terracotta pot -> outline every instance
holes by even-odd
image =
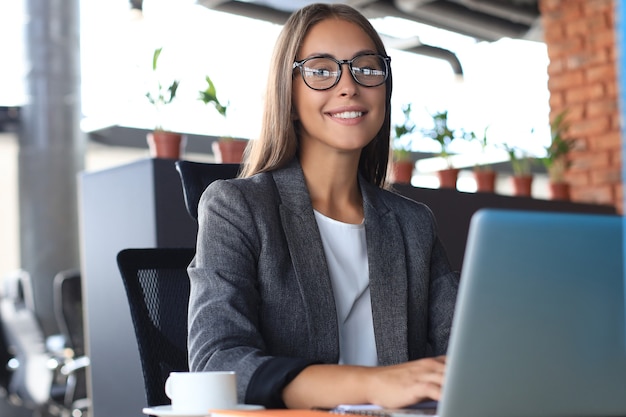
[[[413,161],[394,161],[392,164],[391,182],[395,183],[410,184],[411,182],[414,165]]]
[[[477,192],[484,192],[493,193],[495,190],[495,186],[496,172],[492,170],[474,170],[473,172],[477,187]]]
[[[533,178],[530,174],[526,176],[512,176],[513,186],[513,196],[531,197],[532,185]]]
[[[249,140],[229,139],[227,140],[221,139],[213,143],[212,148],[217,161],[223,163],[241,163],[245,149]]]
[[[556,183],[551,182],[549,185],[551,199],[556,200],[570,200],[570,184],[562,182]]]
[[[154,158],[169,159],[180,159],[184,149],[185,143],[185,139],[183,135],[177,133],[161,131],[155,131],[147,134],[147,140],[149,147],[151,156]]]
[[[456,185],[458,176],[460,170],[456,168],[447,168],[449,169],[444,169],[437,172],[440,184],[440,188],[452,188],[456,189]]]

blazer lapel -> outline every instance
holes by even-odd
[[[365,221],[373,318],[375,335],[378,355],[380,365],[389,365],[408,361],[407,305],[408,287],[403,236],[396,218],[392,212],[380,200],[377,194],[380,190],[360,179],[361,188],[364,201]]]
[[[322,244],[309,195],[300,166],[296,161],[287,167],[273,172],[273,176],[281,201],[279,208],[284,233],[287,241],[300,291],[300,295],[308,314],[309,320],[307,324],[311,335],[310,346],[312,353],[318,357],[323,357],[330,362],[336,362],[339,358],[339,338],[335,304],[331,282]],[[331,358],[327,353],[332,352]]]

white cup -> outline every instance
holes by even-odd
[[[237,405],[236,376],[235,372],[216,372],[171,372],[165,384],[165,390],[166,394],[171,400],[173,411],[202,414],[211,409],[234,409]]]

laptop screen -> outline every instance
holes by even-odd
[[[448,353],[446,380],[438,411],[440,417],[517,416],[533,417],[582,415],[591,416],[626,415],[626,345],[625,340],[622,217],[610,215],[575,214],[484,209],[477,212],[471,221]]]

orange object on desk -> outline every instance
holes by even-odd
[[[321,410],[297,409],[266,409],[262,410],[210,410],[211,417],[323,417],[324,415],[328,416],[329,412]]]

